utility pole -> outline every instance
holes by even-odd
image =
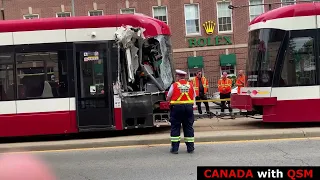
[[[4,0],[1,0],[1,12],[2,20],[5,20],[4,5]]]
[[[74,0],[71,0],[71,4],[72,8],[71,6],[72,10],[72,16],[75,16],[75,5]]]

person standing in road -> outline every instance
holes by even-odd
[[[245,76],[243,70],[239,70],[238,75],[236,82],[236,86],[238,87],[237,92],[239,94],[240,94],[240,90],[241,88],[246,86],[245,81]]]
[[[183,127],[184,138],[187,148],[187,153],[193,153],[195,148],[194,147],[194,130],[193,126],[194,122],[194,116],[193,107],[195,96],[195,91],[192,84],[185,79],[186,72],[180,70],[176,70],[176,75],[177,81],[171,85],[166,100],[170,102],[170,108],[171,138],[171,148],[170,152],[174,154],[178,154],[179,147],[180,143],[180,137],[181,123]]]
[[[208,91],[208,80],[203,76],[201,71],[198,71],[196,77],[193,78],[192,81],[196,94],[196,100],[207,100],[207,98],[206,94]],[[197,107],[199,115],[200,114],[202,114],[201,102],[196,102]],[[208,114],[210,113],[209,105],[208,102],[203,102],[205,105],[207,115]]]
[[[220,95],[220,99],[227,99],[231,98],[232,80],[227,77],[227,72],[223,72],[222,78],[218,80],[218,88]],[[223,116],[225,108],[226,102],[227,101],[221,101],[221,115]],[[230,100],[227,100],[228,108],[231,116],[234,117],[232,111],[232,109],[230,105]]]

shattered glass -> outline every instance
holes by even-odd
[[[127,65],[127,81],[131,83],[137,82],[135,75],[140,66],[139,57],[138,53],[139,49],[137,46],[137,41],[140,39],[146,40],[142,33],[146,30],[145,29],[139,28],[135,28],[131,26],[123,26],[118,29],[115,34],[115,38],[120,48],[124,48]],[[162,58],[159,65],[159,78],[155,78],[151,70],[146,66],[141,64],[141,68],[145,70],[147,74],[154,84],[158,84],[159,91],[169,88],[173,81],[173,76],[171,62],[172,64],[172,50],[170,38],[169,36],[160,35],[154,38],[160,43],[157,49],[161,51],[161,56]],[[117,90],[120,84],[124,84],[122,83],[115,85]],[[151,87],[149,83],[147,87]],[[156,49],[153,50],[157,51]]]
[[[172,84],[173,80],[173,76],[171,64],[172,61],[171,56],[172,58],[171,49],[171,42],[169,37],[167,36],[160,35],[154,38],[157,39],[159,41],[162,55],[162,61],[160,65],[160,75],[163,82],[164,88],[165,89],[167,89]]]

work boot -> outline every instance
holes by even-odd
[[[187,150],[187,152],[191,154],[194,153],[194,149],[190,150]]]
[[[170,150],[170,152],[173,154],[178,154],[178,151],[174,151],[172,147]]]
[[[186,142],[187,150],[188,153],[193,153],[195,149],[194,147],[194,143],[188,142]]]

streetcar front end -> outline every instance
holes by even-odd
[[[120,106],[122,113],[123,129],[168,126],[169,124],[169,109],[166,102],[166,92],[174,80],[171,39],[169,27],[164,22],[141,15],[137,14],[134,16],[140,16],[144,18],[147,23],[141,23],[139,26],[125,25],[119,28],[116,33],[116,41],[119,49],[118,70],[118,80],[113,84],[115,96],[118,96],[118,109]]]
[[[319,59],[319,46],[318,37],[319,25],[317,22],[320,7],[320,3],[309,3],[304,4],[298,4],[280,8],[270,11],[255,18],[250,24],[249,28],[248,51],[248,56],[246,64],[246,87],[241,88],[240,93],[236,94],[231,97],[231,107],[239,109],[246,110],[248,115],[262,115],[263,122],[313,122],[320,121],[320,117],[317,112],[317,106],[320,102],[319,75],[318,65]],[[301,14],[303,10],[304,14]]]
[[[241,88],[239,94],[232,95],[231,100],[231,107],[247,111],[247,114],[256,115],[264,115],[265,107],[269,107],[275,105],[277,100],[276,97],[271,97],[272,85],[274,77],[276,59],[283,36],[283,32],[281,30],[261,29],[257,29],[250,32],[249,31],[248,53],[248,57],[246,63],[246,87]]]

